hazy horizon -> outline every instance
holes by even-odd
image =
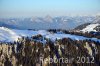
[[[6,17],[27,17],[38,16],[43,17],[47,15],[54,16],[61,16],[76,15],[91,15],[100,14],[100,6],[99,8],[100,4],[100,1],[98,0],[0,0],[0,17],[3,17],[1,18]]]

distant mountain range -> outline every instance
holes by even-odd
[[[16,29],[37,29],[35,30],[44,29],[64,29],[68,30],[73,29],[80,25],[85,24],[94,23],[95,21],[100,23],[98,20],[100,20],[100,17],[94,16],[76,16],[72,17],[68,16],[64,16],[56,17],[47,16],[45,17],[38,17],[24,18],[11,18],[3,19],[5,18],[0,18],[0,27],[3,26],[4,27]],[[80,28],[82,28],[81,26]]]

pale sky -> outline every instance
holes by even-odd
[[[39,16],[44,16],[48,15],[53,16],[60,16],[75,15],[82,15],[86,14],[87,15],[91,15],[95,14],[100,13],[100,0],[0,0],[0,17],[24,17]]]

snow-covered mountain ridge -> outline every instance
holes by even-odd
[[[89,32],[93,31],[96,32],[100,32],[100,16],[96,17],[96,18],[93,22],[89,23],[85,23],[78,26],[73,30],[78,30],[84,32]]]
[[[81,31],[85,32],[89,32],[92,31],[97,32],[97,30],[95,29],[97,26],[100,26],[100,24],[98,23],[94,23],[96,24],[91,24],[82,29]],[[99,30],[100,28],[100,27],[97,29]]]

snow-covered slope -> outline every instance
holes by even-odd
[[[88,38],[81,36],[74,35],[68,34],[59,34],[55,33],[57,34],[52,34],[44,30],[32,31],[34,30],[21,30],[9,29],[4,27],[0,27],[0,41],[5,42],[10,42],[17,41],[19,37],[20,38],[22,36],[28,37],[26,36],[30,37],[34,35],[36,35],[40,34],[46,38],[48,38],[54,41],[57,39],[55,38],[59,39],[66,38],[70,38],[74,40],[80,40],[89,39],[97,41],[100,41],[99,39],[93,38]]]
[[[46,36],[47,32],[44,30],[35,31],[29,30],[21,30],[9,29],[4,27],[0,27],[0,41],[9,42],[13,41],[17,41],[19,37],[20,38],[22,36],[28,37],[26,36],[31,37],[32,35],[36,35],[39,34],[44,35],[45,34]]]
[[[85,26],[87,27],[81,30],[81,31],[85,32],[96,31],[94,28],[100,25],[100,24],[96,23],[97,24],[91,24],[87,26]]]
[[[7,28],[1,27],[0,28],[0,41],[9,41],[7,42],[11,41],[15,41],[19,38],[18,37],[20,38],[20,36],[13,31]]]

